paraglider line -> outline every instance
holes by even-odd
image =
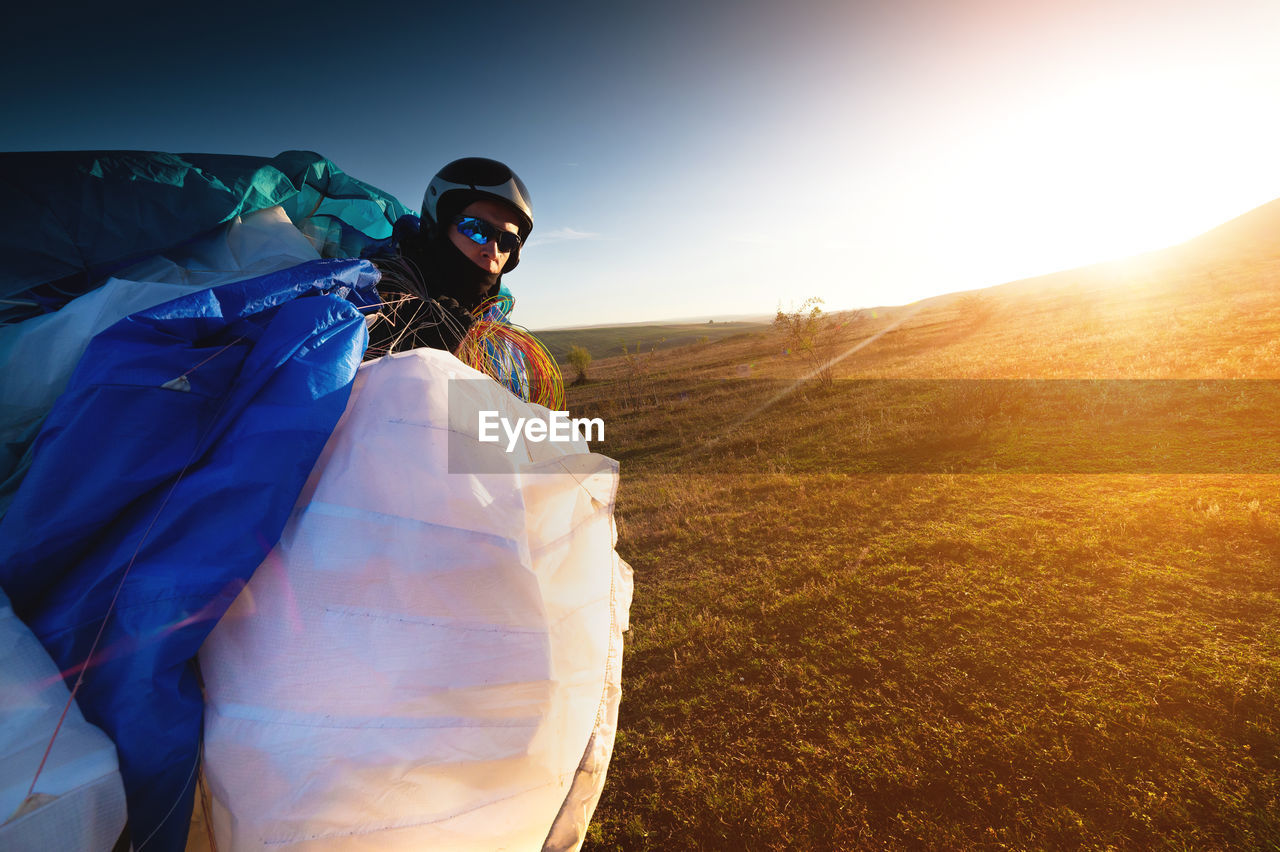
[[[149,836],[137,846],[137,852],[141,852],[173,813],[177,806],[183,799],[183,795],[190,786],[200,761],[200,756],[198,752],[196,759],[193,763],[192,769],[177,798],[169,810],[165,815],[157,824]]]
[[[43,690],[60,681],[66,681],[89,666],[97,666],[140,649],[149,644],[163,639],[167,636],[185,627],[207,621],[216,621],[219,616],[217,612],[226,597],[234,599],[246,585],[243,580],[236,578],[229,582],[219,594],[201,609],[192,614],[157,629],[153,635],[142,637],[127,637],[114,644],[101,648],[93,660],[86,660],[35,682],[36,688]]]
[[[186,377],[224,352],[228,350],[244,340],[243,335],[237,337],[215,352],[183,373],[178,378],[182,378]]]
[[[28,798],[32,795],[45,766],[68,713],[82,684],[104,634],[106,626],[115,608],[126,580],[152,530],[187,472],[196,459],[203,441],[230,397],[228,395],[223,401],[197,440],[188,459],[178,474],[139,540],[116,588],[86,657],[85,663],[81,666],[62,712],[47,745],[27,793]],[[235,343],[232,342],[182,375],[187,375]]]
[[[556,361],[540,340],[526,329],[505,319],[515,301],[509,295],[499,295],[485,301],[472,312],[476,320],[461,341],[456,356],[464,363],[493,378],[523,399],[557,410],[565,407],[563,379]]]

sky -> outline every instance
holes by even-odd
[[[105,4],[83,12],[41,3],[9,14],[10,37],[0,64],[0,150],[127,149],[272,155],[291,148],[315,151],[417,210],[433,172],[457,156],[490,156],[509,163],[531,189],[536,225],[516,271],[504,279],[517,298],[513,320],[532,328],[771,313],[817,295],[829,310],[908,303],[931,295],[986,286],[1173,245],[1280,196],[1280,4],[1270,0],[792,0],[648,0],[643,3],[281,3],[263,0],[180,11],[170,2]]]

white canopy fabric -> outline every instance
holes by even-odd
[[[622,636],[631,599],[631,570],[614,552],[617,462],[589,451],[586,443],[521,442],[508,454],[505,441],[483,444],[475,438],[481,409],[512,419],[548,415],[442,351],[414,350],[363,364],[347,408],[303,490],[286,530],[199,654],[207,696],[203,769],[211,793],[214,837],[218,850],[563,850],[579,848],[599,796],[614,738],[620,691]]]
[[[114,744],[102,731],[87,722],[74,702],[70,707],[26,808],[19,814],[70,694],[58,669],[36,637],[14,613],[7,597],[0,591],[0,848],[9,852],[48,852],[61,849],[106,852],[112,849],[124,828],[126,817],[125,795]]]

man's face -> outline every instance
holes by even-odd
[[[459,233],[456,227],[451,224],[449,228],[449,237],[455,246],[474,263],[491,274],[501,273],[511,253],[500,251],[495,241],[491,240],[481,245]],[[519,226],[514,213],[507,205],[491,200],[481,199],[472,202],[461,211],[460,215],[475,217],[486,221],[499,229],[515,234],[519,234]]]

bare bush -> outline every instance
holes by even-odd
[[[822,310],[823,299],[816,297],[809,297],[796,309],[790,312],[778,309],[773,325],[786,339],[789,352],[799,355],[806,364],[808,376],[815,378],[823,385],[829,385],[833,383],[832,361],[834,357],[837,327],[832,317]]]

